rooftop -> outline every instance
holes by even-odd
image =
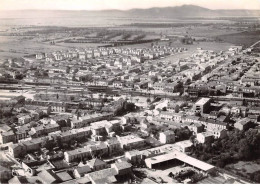
[[[90,173],[88,175],[91,180],[95,181],[106,178],[111,176],[115,176],[117,173],[115,169],[113,168],[107,168],[109,169],[105,169],[98,171]]]
[[[185,154],[178,151],[174,151],[172,152],[167,154],[161,155],[155,157],[149,158],[144,161],[149,162],[152,164],[155,164],[163,162],[174,159],[177,159],[183,162],[200,169],[204,171],[208,171],[215,167],[211,165],[196,159],[189,156]]]
[[[208,101],[209,103],[210,98],[202,98],[198,100],[195,104],[196,105],[203,105],[207,103]]]

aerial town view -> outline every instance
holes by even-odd
[[[0,0],[0,184],[7,184],[242,184],[260,184],[260,0],[239,0],[235,1],[213,0],[208,1],[200,0],[74,0]]]

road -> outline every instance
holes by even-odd
[[[251,48],[258,44],[259,42],[260,44],[260,40],[258,41],[249,47],[250,48]]]

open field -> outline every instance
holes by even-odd
[[[242,31],[237,30],[237,28],[230,28],[212,25],[202,26],[192,26],[186,25],[188,26],[172,27],[165,27],[167,28],[161,27],[146,27],[126,26],[116,27],[113,29],[122,29],[128,31],[138,31],[136,30],[144,31],[149,33],[153,33],[159,35],[159,34],[172,35],[178,35],[182,36],[186,34],[190,35],[193,37],[212,37],[220,35],[237,33]]]
[[[238,45],[240,45],[249,46],[253,44],[259,40],[260,40],[260,30],[256,30],[258,31],[248,31],[234,34],[220,35],[219,34],[218,38],[223,41],[232,43]]]

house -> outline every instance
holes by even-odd
[[[65,182],[68,181],[73,180],[72,176],[67,172],[69,171],[60,171],[62,172],[58,171],[60,172],[56,172],[57,177],[59,178],[61,182]]]
[[[138,137],[131,135],[127,135],[129,136],[118,137],[118,139],[121,145],[121,148],[130,150],[134,148],[134,149],[141,148],[145,146],[145,140],[139,137]]]
[[[79,178],[83,177],[88,173],[92,172],[91,168],[89,167],[91,166],[85,165],[84,166],[76,168],[77,169],[74,169],[73,173],[75,177],[75,178]]]
[[[191,132],[192,131],[195,135],[196,134],[203,132],[204,128],[204,126],[202,124],[198,123],[192,123],[187,126]]]
[[[214,137],[214,138],[218,139],[216,138],[223,138],[227,136],[227,130],[225,129],[214,128],[210,129],[207,129],[207,132],[211,133]]]
[[[53,103],[49,106],[51,106],[51,112],[58,112],[58,113],[62,112],[66,112],[68,107],[66,103]]]
[[[91,184],[91,182],[88,176],[83,177],[79,178],[78,178],[63,182],[60,184],[72,184],[70,185],[77,184]]]
[[[125,156],[126,160],[133,164],[141,163],[142,159],[142,153],[140,151],[136,150],[130,150],[132,151],[125,152]]]
[[[87,162],[87,164],[91,169],[92,171],[96,171],[104,169],[108,167],[107,163],[102,160],[101,160],[97,158],[90,160]]]
[[[11,131],[13,129],[7,125],[2,125],[1,123],[0,128],[0,133],[5,132]]]
[[[179,151],[184,152],[189,152],[191,149],[193,145],[193,143],[189,140],[183,140],[185,141],[181,141],[174,144],[175,146],[179,148]]]
[[[64,157],[65,161],[67,161],[69,163],[75,161],[79,161],[83,160],[87,158],[91,158],[92,157],[91,152],[92,151],[88,148],[89,149],[85,148],[80,148],[70,151],[68,151],[64,152]]]
[[[15,135],[13,131],[9,131],[5,132],[1,132],[0,135],[0,144],[5,144],[10,142],[14,142],[15,140]]]
[[[214,138],[215,137],[211,134],[213,133],[203,132],[202,133],[198,133],[197,136],[197,141],[200,143],[209,143],[213,142]]]
[[[164,144],[173,143],[175,142],[175,133],[172,131],[168,131],[170,130],[163,132],[162,131],[159,135],[159,141]]]
[[[114,81],[113,83],[113,87],[116,88],[123,88],[124,84],[123,82],[119,81]]]
[[[254,125],[252,121],[250,121],[252,120],[248,118],[244,118],[238,121],[234,124],[234,127],[242,131],[242,130],[246,130],[253,126]]]
[[[249,114],[248,117],[251,121],[252,119],[252,122],[256,122],[255,123],[260,121],[260,115],[256,114]]]
[[[121,145],[117,138],[112,138],[110,139],[105,142],[108,148],[108,153],[109,155],[113,155],[117,154],[122,150]]]
[[[21,124],[26,124],[32,121],[34,117],[30,115],[23,115],[25,116],[18,117],[18,123]]]
[[[19,143],[17,144],[12,144],[9,146],[8,147],[8,152],[12,157],[16,158],[26,154],[26,148],[23,144]]]
[[[105,119],[104,121],[100,121],[89,124],[91,125],[91,128],[93,135],[104,135],[106,132],[105,126],[107,123],[107,122]]]
[[[125,161],[121,161],[123,162],[117,162],[113,164],[111,164],[111,168],[113,168],[117,171],[117,175],[129,175],[130,172],[131,174],[131,169],[132,165],[129,163]]]
[[[39,60],[43,59],[44,57],[45,59],[45,54],[43,53],[37,53],[36,55],[36,59]]]
[[[16,140],[17,141],[27,138],[28,132],[29,132],[29,128],[22,126],[15,132]]]
[[[99,144],[88,146],[90,148],[92,155],[92,156],[97,157],[103,157],[103,156],[108,154],[108,149],[107,145],[103,142],[100,142]]]
[[[6,181],[12,178],[12,172],[10,168],[6,168],[6,167],[0,165],[0,182],[3,183],[1,182]]]
[[[22,164],[21,165],[25,172],[27,176],[34,176],[36,173],[36,169],[40,166],[46,162],[41,160],[41,161],[36,160],[36,158],[34,158],[31,154],[27,154],[30,159],[31,160],[26,160],[22,161]]]
[[[109,169],[105,169],[98,171],[87,174],[87,175],[92,183],[93,184],[108,184],[115,183],[117,181],[115,177],[116,174],[117,176],[117,171],[113,168],[107,168]]]
[[[29,183],[27,179],[25,178],[27,177],[21,176],[15,176],[9,180],[8,183],[9,184],[28,184]]]
[[[169,121],[173,121],[173,113],[164,111],[161,111],[160,115],[160,119]]]
[[[40,181],[44,184],[56,184],[62,181],[60,179],[52,170],[44,170],[39,173],[37,175]]]
[[[40,125],[35,127],[31,128],[31,132],[36,135],[36,137],[42,136],[43,135],[47,135],[49,133],[57,131],[61,128],[60,127],[59,125],[55,123],[55,124]]]
[[[200,116],[199,121],[202,125],[203,124],[205,129],[208,130],[206,129],[216,128],[223,129],[227,129],[229,125],[228,123],[219,121],[215,119],[216,120],[207,118],[201,117]]]
[[[23,141],[22,144],[26,147],[26,151],[29,152],[36,151],[40,150],[42,142],[46,140],[45,136],[44,138],[36,138],[31,140]]]

